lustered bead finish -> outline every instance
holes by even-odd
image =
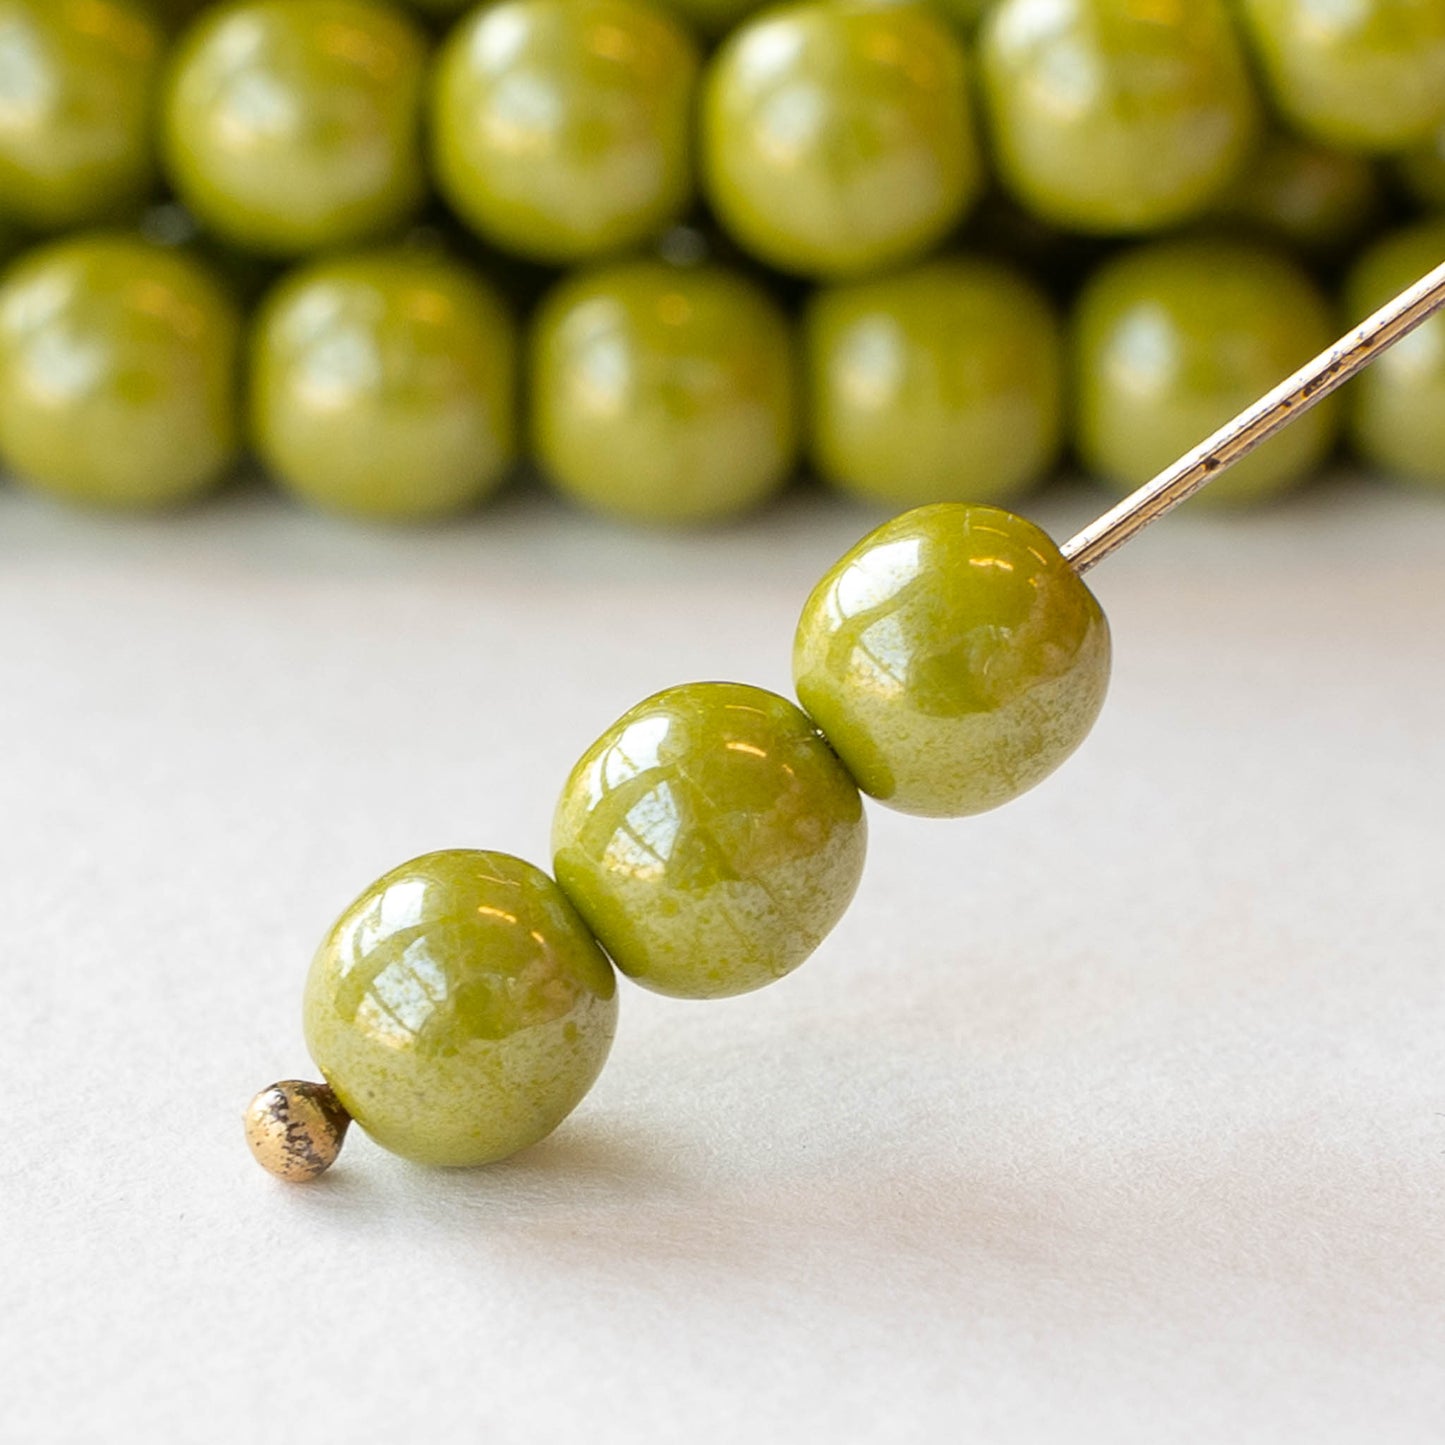
[[[1273,101],[1293,127],[1326,143],[1367,151],[1397,151],[1422,142],[1445,121],[1445,6],[1438,0],[1351,0],[1347,3],[1324,3],[1320,0],[1241,0],[1240,10],[1262,65]]]
[[[1445,489],[1445,318],[1437,315],[1400,340],[1351,383],[1346,390],[1350,438],[1357,452],[1367,463],[1423,485]],[[1351,322],[1359,322],[1445,260],[1445,220],[1436,219],[1417,225],[1378,242],[1358,262],[1347,283],[1346,302]]]
[[[1143,233],[1175,224],[1203,211],[1240,170],[1256,134],[1257,110],[1243,55],[1222,0],[1198,0],[1160,5],[1133,0],[1001,0],[987,15],[980,36],[980,64],[995,161],[1004,184],[1038,216],[1066,228],[1099,233]]]
[[[1039,479],[1058,454],[1062,428],[1062,337],[1052,306],[1033,283],[1006,265],[982,260],[948,260],[880,279],[820,288],[809,301],[804,330],[806,369],[809,381],[812,455],[821,473],[840,488],[870,501],[905,507],[946,500],[992,502],[1011,499]]]
[[[681,269],[650,261],[621,263],[567,279],[549,296],[534,321],[530,364],[531,429],[534,452],[552,480],[568,494],[593,509],[634,521],[670,524],[714,520],[745,511],[784,484],[798,449],[799,420],[793,341],[787,320],[773,301],[751,280],[718,268]]]
[[[498,485],[515,451],[515,326],[497,295],[469,269],[443,259],[396,249],[322,260],[290,274],[268,298],[253,328],[250,402],[253,443],[273,473],[295,494],[320,507],[360,517],[401,521],[439,517],[475,503]]]
[[[238,359],[240,320],[235,307],[202,265],[183,253],[156,248],[135,236],[96,234],[59,241],[28,253],[8,271],[0,288],[0,452],[22,480],[64,499],[120,508],[157,507],[184,501],[214,484],[238,445]]]
[[[432,157],[438,185],[459,215],[485,239],[533,259],[558,263],[579,261],[632,245],[657,233],[682,212],[692,195],[691,142],[692,108],[699,61],[693,40],[664,11],[635,0],[505,0],[479,9],[451,34],[441,55],[432,96]]]
[[[108,219],[143,199],[154,178],[150,126],[162,46],[160,33],[142,6],[127,0],[0,0],[0,215],[39,230],[64,229]]]
[[[545,1137],[578,1105],[604,1064],[617,1023],[615,977],[604,955],[558,886],[539,869],[508,855],[467,849],[426,854],[381,877],[346,910],[324,941],[311,967],[304,999],[304,1030],[312,1056],[348,1112],[379,1144],[416,1163],[468,1167],[499,1160]]]
[[[392,231],[407,220],[423,199],[420,117],[427,54],[424,36],[407,13],[377,0],[244,0],[203,15],[185,34],[172,59],[163,107],[162,144],[167,173],[184,201],[211,229],[238,245],[281,256],[356,243]]]
[[[966,55],[946,22],[923,6],[879,4],[864,0],[807,0],[766,12],[734,32],[715,56],[703,89],[702,150],[705,184],[720,221],[753,253],[784,270],[821,277],[858,275],[909,260],[936,243],[961,219],[981,188],[982,170],[970,115]]]
[[[842,915],[857,886],[864,860],[867,827],[857,787],[807,717],[787,700],[755,687],[721,682],[674,687],[638,705],[607,730],[575,766],[563,793],[552,829],[556,877],[620,969],[651,990],[688,998],[729,996],[756,989],[791,972],[809,956]]]
[[[1159,243],[1127,254],[1097,271],[1079,298],[1075,319],[1074,352],[1077,445],[1088,468],[1121,491],[1133,490],[1189,450],[1331,343],[1336,329],[1328,305],[1310,278],[1296,263],[1266,247],[1212,240]],[[1328,454],[1339,431],[1337,400],[1327,398],[1199,493],[1192,506],[1245,504],[1269,498],[1308,478]]]
[[[1045,533],[1021,518],[994,508],[944,502],[905,513],[868,535],[826,574],[805,605],[795,641],[794,672],[799,698],[865,792],[902,812],[938,817],[976,814],[1010,801],[1052,773],[1083,741],[1103,704],[1110,666],[1109,632],[1100,606]]]

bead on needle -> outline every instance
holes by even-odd
[[[1340,386],[1445,305],[1445,263],[1441,264],[1200,444],[1066,542],[1060,552],[1080,575],[1124,544],[1147,525],[1173,509]]]

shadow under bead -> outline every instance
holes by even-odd
[[[292,1182],[311,1181],[327,1170],[338,1157],[350,1123],[350,1116],[327,1084],[288,1080],[273,1084],[256,1095],[246,1109],[244,1119],[247,1142],[256,1160],[274,1176]]]

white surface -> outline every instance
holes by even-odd
[[[359,888],[392,864],[436,846],[495,846],[542,862],[554,795],[574,755],[626,705],[676,680],[728,676],[785,689],[792,622],[810,582],[873,519],[804,497],[734,533],[639,538],[519,495],[466,526],[404,537],[355,532],[244,493],[167,523],[103,522],[0,493],[0,907],[4,921],[0,1042],[0,1438],[7,1442],[896,1442],[1439,1442],[1445,1413],[1445,504],[1343,485],[1260,517],[1170,519],[1092,576],[1116,629],[1116,686],[1095,737],[1058,777],[1018,804],[972,823],[930,824],[874,811],[870,869],[853,911],[815,959],[785,983],[740,1001],[685,1006],[627,988],[615,1054],[597,1089],[552,1141],[493,1171],[446,1174],[406,1167],[355,1135],[334,1174],[309,1189],[275,1184],[246,1155],[237,1112],[259,1085],[309,1070],[299,1034],[298,990],[314,941]],[[1098,505],[1078,495],[1041,509],[1059,534]]]

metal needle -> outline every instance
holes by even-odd
[[[1342,384],[1445,305],[1445,266],[1444,262],[1215,433],[1065,543],[1060,551],[1076,572],[1082,574],[1152,522],[1180,504]]]

